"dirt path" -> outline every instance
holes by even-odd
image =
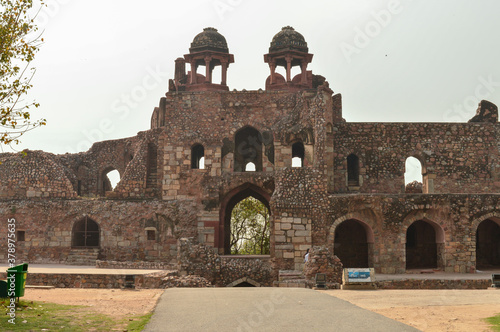
[[[35,289],[27,288],[23,300],[40,301],[70,305],[78,305],[89,306],[95,311],[118,319],[134,315],[142,315],[151,312],[154,308],[160,295],[164,291],[160,289],[130,290],[110,289],[82,289],[78,288],[48,289]]]
[[[412,326],[424,331],[451,331],[455,332],[462,331],[466,332],[473,331],[489,331],[488,325],[482,320],[500,313],[500,290],[392,290],[360,291],[332,290],[330,291],[322,291],[328,294],[345,300],[359,306]]]

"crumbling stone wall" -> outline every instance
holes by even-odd
[[[360,168],[360,180],[359,193],[404,193],[404,182],[405,162],[407,158],[413,156],[421,161],[424,174],[424,193],[496,193],[500,188],[498,154],[498,137],[496,133],[497,124],[483,123],[338,123],[334,125],[334,143],[335,157],[334,164],[335,180],[334,190],[339,193],[348,192],[347,181],[347,157],[353,153],[359,158]]]
[[[153,186],[147,187],[148,166],[150,162],[148,158],[148,143],[158,147],[160,143],[158,139],[162,130],[151,130],[143,132],[139,132],[137,136],[124,139],[106,141],[94,143],[89,151],[72,154],[59,155],[54,158],[63,166],[71,181],[74,189],[81,197],[96,197],[108,195],[113,198],[133,198],[158,197],[163,173],[158,171],[156,180]],[[111,170],[117,170],[120,175],[120,181],[112,193],[106,193],[106,189],[110,189],[110,185],[105,174]],[[156,167],[159,171],[162,166],[162,155],[160,150],[156,159]],[[105,187],[102,182],[107,182]]]
[[[159,196],[163,175],[160,171],[162,167],[163,154],[159,150],[155,164],[157,171],[151,185],[147,184],[148,170],[151,162],[148,158],[148,144],[152,144],[157,147],[160,143],[158,139],[161,129],[142,132],[135,137],[125,139],[97,142],[86,152],[71,154],[55,155],[47,152],[26,150],[21,153],[8,153],[0,154],[0,198],[11,199],[41,198],[48,199],[55,198],[98,197],[107,195],[113,198],[154,198]],[[116,170],[120,173],[121,179],[115,190],[111,193],[111,186],[106,175],[110,170]]]
[[[497,123],[498,121],[498,110],[497,106],[490,102],[485,100],[482,100],[479,104],[477,109],[476,111],[476,115],[467,122],[484,122]]]
[[[177,254],[177,239],[183,236],[196,236],[196,207],[187,202],[137,201],[91,200],[61,200],[57,201],[43,200],[38,201],[28,200],[0,201],[0,216],[2,224],[6,225],[8,218],[16,218],[16,231],[25,231],[25,241],[17,241],[16,259],[40,263],[65,263],[72,249],[73,224],[87,216],[93,220],[99,225],[100,233],[99,258],[103,260],[126,261],[149,261],[154,262],[175,263]],[[0,246],[0,259],[6,260],[7,248],[6,239]],[[155,230],[155,240],[148,240],[146,228]],[[0,235],[4,240],[7,236],[7,226]]]
[[[213,284],[216,284],[217,276],[221,270],[220,256],[215,253],[213,249],[202,244],[196,244],[193,238],[181,238],[178,242],[177,264],[178,264],[180,275],[196,275],[204,278]]]
[[[0,199],[10,199],[29,198],[33,199],[68,198],[72,198],[76,197],[76,193],[66,175],[63,167],[57,163],[56,158],[53,154],[47,153],[40,151],[32,151],[26,150],[20,153],[8,153],[0,154]]]
[[[222,286],[226,286],[236,281],[244,278],[249,279],[260,284],[260,286],[265,286],[269,287],[272,286],[272,281],[276,279],[276,274],[273,270],[270,259],[269,257],[239,257],[223,256],[221,259],[221,272],[219,276],[217,284]]]
[[[258,283],[262,286],[271,286],[272,282],[275,278],[275,274],[271,265],[270,259],[265,256],[261,257],[244,257],[238,256],[234,257],[228,256],[221,256],[214,252],[214,248],[198,243],[193,238],[183,238],[179,240],[178,263],[180,275],[195,275],[203,277],[214,285],[221,286],[226,286],[240,279],[247,278],[252,280]]]

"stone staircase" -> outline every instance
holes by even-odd
[[[71,249],[66,261],[66,264],[71,265],[91,266],[95,266],[98,258],[99,253],[100,249],[96,248],[86,249],[88,248],[76,249]]]
[[[303,275],[302,271],[292,270],[279,270],[279,281],[275,281],[273,284],[274,287],[284,287],[303,288],[307,288],[308,286],[307,281]]]

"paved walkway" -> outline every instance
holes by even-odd
[[[302,332],[307,331],[379,331],[390,332],[419,331],[414,328],[361,308],[341,299],[312,290],[295,288],[266,288],[179,288],[167,289],[161,297],[150,322],[143,331],[167,331],[171,332],[180,331],[202,331],[206,332],[215,331],[219,332],[232,331],[250,332],[255,331],[298,331]]]

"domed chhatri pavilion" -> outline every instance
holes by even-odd
[[[76,154],[55,155],[39,151],[26,151],[25,157],[15,154],[0,154],[0,214],[4,220],[16,218],[18,240],[17,259],[32,262],[71,263],[84,260],[89,264],[145,267],[153,265],[179,269],[180,273],[203,275],[216,285],[227,286],[244,282],[256,285],[273,285],[282,270],[304,271],[303,257],[309,247],[315,259],[306,266],[305,273],[325,271],[330,281],[335,281],[340,267],[371,267],[378,273],[402,273],[427,269],[466,273],[500,267],[500,174],[498,109],[493,103],[482,101],[468,123],[350,123],[343,120],[341,95],[333,93],[324,77],[306,70],[313,57],[303,36],[288,25],[274,36],[264,60],[271,68],[262,91],[230,91],[226,73],[234,60],[225,38],[215,28],[206,28],[194,38],[187,54],[175,60],[175,73],[152,115],[150,128],[133,137],[94,143],[89,151]],[[269,255],[244,256],[231,254],[231,214],[234,207],[249,196],[264,204],[270,215]],[[415,157],[421,168],[421,184],[405,187],[405,161]],[[113,170],[119,171],[120,181],[113,190],[106,174]],[[7,241],[2,241],[0,255],[5,260]],[[295,65],[301,69],[294,78],[291,73]],[[219,65],[221,78],[212,77]]]

